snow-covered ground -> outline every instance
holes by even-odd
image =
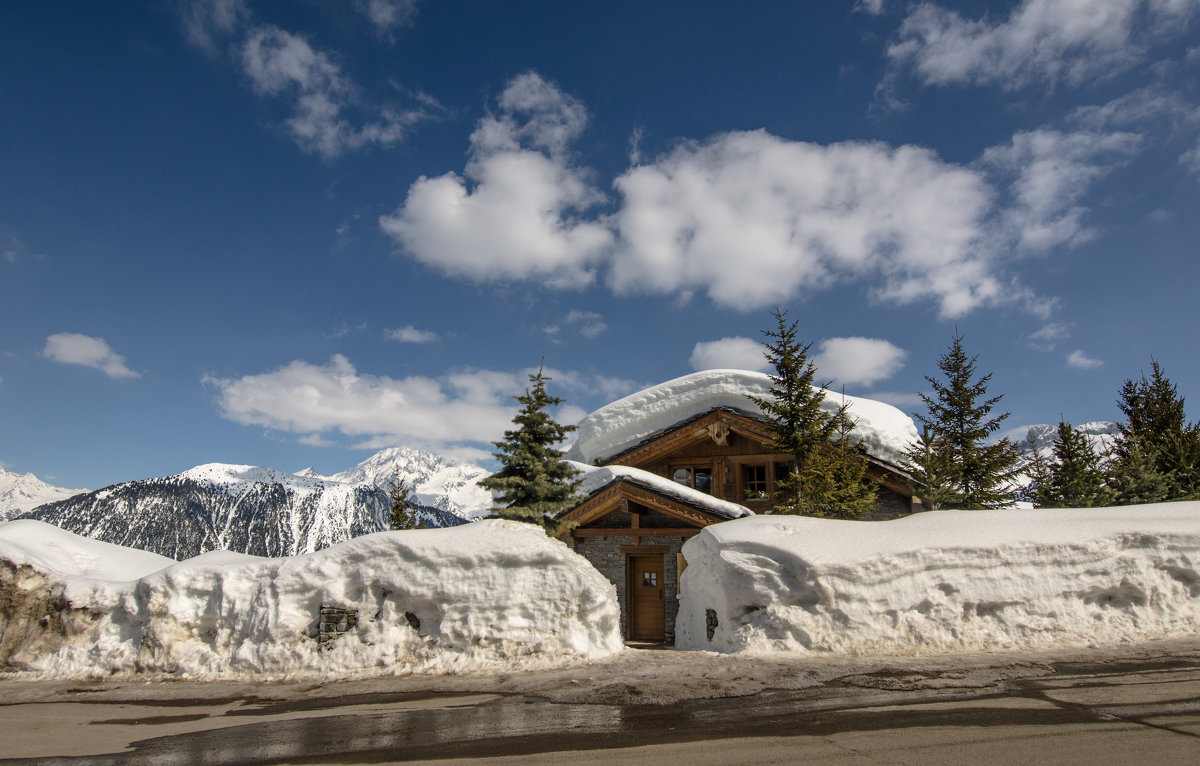
[[[688,375],[645,389],[603,407],[584,418],[579,424],[575,442],[567,453],[569,459],[588,464],[611,457],[642,442],[649,437],[689,418],[719,407],[734,409],[755,416],[761,415],[761,410],[749,397],[769,398],[770,378],[764,373],[740,370],[709,370]],[[861,440],[869,454],[896,464],[902,464],[904,452],[919,436],[912,419],[894,406],[881,402],[827,391],[822,406],[829,411],[847,402],[850,416],[856,423],[852,434]]]
[[[493,667],[548,667],[575,659],[603,657],[623,649],[614,587],[577,554],[531,525],[494,520],[453,528],[379,533],[360,537],[311,554],[273,560],[216,550],[180,563],[156,555],[83,538],[34,520],[18,520],[0,526],[0,668],[55,678],[140,671],[198,678],[344,676],[415,672],[454,672]],[[322,605],[357,610],[358,627],[318,648],[318,614]]]
[[[1200,501],[1114,508],[1056,510],[936,511],[887,522],[850,522],[797,517],[757,516],[707,527],[683,547],[688,566],[681,579],[681,604],[676,629],[678,647],[728,652],[813,651],[860,654],[1031,648],[1064,645],[1111,645],[1197,633],[1200,628]]]

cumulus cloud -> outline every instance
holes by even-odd
[[[759,371],[766,371],[769,366],[765,357],[763,347],[760,342],[745,337],[735,336],[712,341],[696,343],[689,360],[691,367],[697,371],[716,369],[737,369]]]
[[[435,178],[421,177],[411,185],[405,202],[392,214],[380,217],[380,227],[415,259],[443,273],[477,282],[536,279],[555,287],[578,288],[593,282],[596,265],[611,244],[612,234],[602,223],[585,218],[582,214],[605,198],[590,184],[587,171],[575,164],[568,153],[569,146],[587,124],[587,113],[581,103],[532,71],[512,79],[498,100],[499,113],[481,119],[471,137],[470,159],[462,176],[452,172]]]
[[[980,159],[983,164],[1012,175],[1010,190],[1012,203],[1005,213],[1005,219],[1010,235],[1023,251],[1042,252],[1061,245],[1076,245],[1092,237],[1095,232],[1084,223],[1089,209],[1080,203],[1095,182],[1129,160],[1141,148],[1141,135],[1125,132],[1103,133],[1091,131],[1064,132],[1042,129],[1016,133],[1008,144],[989,148]]]
[[[812,359],[822,380],[831,379],[835,382],[847,385],[863,384],[868,386],[891,377],[903,367],[906,351],[883,339],[859,337],[828,338],[821,342],[818,353]]]
[[[512,395],[523,390],[524,379],[515,374],[483,370],[457,372],[438,379],[419,376],[396,378],[361,373],[343,355],[334,355],[327,364],[317,365],[298,360],[268,372],[234,378],[206,377],[205,382],[216,389],[218,405],[224,418],[245,425],[255,425],[299,435],[310,443],[335,432],[371,443],[386,443],[438,448],[463,442],[489,442],[499,438],[509,425],[516,408]]]
[[[1079,369],[1094,369],[1103,365],[1103,361],[1092,358],[1088,356],[1081,350],[1074,350],[1067,357],[1067,366]]]
[[[58,333],[48,337],[41,355],[54,361],[67,364],[75,364],[98,369],[113,378],[139,378],[140,374],[126,366],[125,358],[114,351],[104,339],[76,333]]]
[[[411,325],[407,325],[399,328],[384,331],[385,339],[399,342],[421,344],[435,342],[438,338],[437,333],[432,331],[418,329]]]
[[[933,152],[913,146],[894,148],[878,143],[845,142],[826,146],[786,140],[762,131],[724,133],[703,143],[686,143],[655,162],[629,169],[614,182],[625,200],[615,217],[620,239],[610,272],[610,284],[619,293],[667,293],[703,290],[720,306],[750,310],[783,303],[795,295],[821,290],[841,281],[873,280],[875,298],[901,304],[933,299],[944,317],[956,317],[977,307],[1007,300],[1011,294],[980,248],[993,193],[980,172],[940,161]]]
[[[397,378],[360,372],[345,356],[338,354],[322,365],[296,360],[269,372],[229,378],[207,377],[203,381],[216,390],[216,401],[223,417],[240,424],[259,426],[296,435],[298,442],[315,446],[329,446],[335,433],[353,439],[356,447],[373,448],[402,445],[436,450],[441,454],[469,459],[488,458],[487,445],[502,437],[518,407],[514,397],[528,389],[530,369],[512,372],[474,369],[452,371],[440,377],[413,376]],[[546,369],[551,391],[618,396],[635,389],[632,382],[609,377]],[[569,404],[556,408],[554,418],[565,424],[577,422],[586,414],[582,408]]]
[[[1035,83],[1052,87],[1061,82],[1076,86],[1122,72],[1144,59],[1148,47],[1160,37],[1181,31],[1197,8],[1195,0],[1023,0],[1006,18],[967,20],[957,12],[931,2],[914,5],[887,53],[894,67],[911,70],[927,85],[973,84],[994,85],[1012,91]]]

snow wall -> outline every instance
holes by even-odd
[[[863,654],[1030,648],[1058,645],[1109,645],[1194,633],[1200,629],[1200,502],[1187,502],[1103,509],[964,511],[927,512],[888,522],[852,522],[797,517],[759,516],[709,526],[682,547],[688,566],[682,577],[676,637],[678,647],[733,652],[812,651]]]
[[[81,537],[41,522],[21,520],[0,525],[0,669],[53,678],[150,671],[194,678],[348,676],[417,672],[454,672],[500,666],[548,667],[577,658],[598,658],[623,649],[615,588],[582,558],[532,525],[493,519],[455,528],[379,533],[360,537],[311,554],[272,560],[217,550],[182,562]],[[325,644],[318,643],[321,606],[357,611],[357,624]]]

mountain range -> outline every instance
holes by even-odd
[[[0,507],[8,518],[35,518],[87,537],[154,552],[180,560],[217,548],[263,556],[287,556],[315,551],[346,539],[388,528],[390,502],[385,488],[395,469],[415,490],[418,517],[426,527],[453,526],[486,515],[491,504],[491,496],[474,483],[489,473],[479,466],[453,462],[432,453],[404,448],[384,450],[345,472],[326,477],[310,469],[294,474],[269,468],[215,463],[198,466],[176,475],[117,484],[94,491],[58,490],[70,496],[27,509],[18,506]],[[33,485],[25,481],[24,499]],[[0,485],[0,492],[8,492],[8,484]]]

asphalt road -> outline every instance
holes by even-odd
[[[1144,647],[1045,654],[775,660],[725,657],[702,653],[631,651],[611,662],[540,673],[448,678],[397,678],[354,682],[277,684],[114,681],[88,684],[0,681],[0,764],[180,764],[379,763],[465,759],[469,762],[594,763],[778,764],[812,760],[828,764],[1046,763],[1059,764],[1200,763],[1200,643],[1183,641]]]

